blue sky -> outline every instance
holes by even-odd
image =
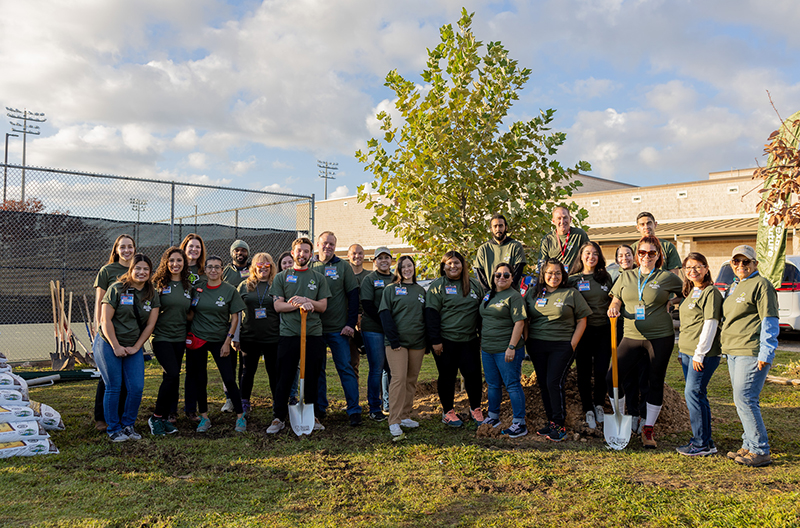
[[[339,171],[328,187],[333,196],[353,195],[358,185],[370,179],[353,155],[377,134],[373,118],[378,109],[390,109],[393,94],[382,85],[385,74],[395,68],[408,79],[420,84],[427,48],[437,45],[440,25],[457,22],[462,5],[476,13],[473,28],[479,40],[501,41],[522,67],[532,68],[532,76],[509,119],[530,119],[542,108],[557,108],[556,127],[569,135],[559,157],[567,166],[584,159],[593,165],[592,175],[642,185],[705,179],[710,172],[765,164],[761,151],[768,135],[779,123],[765,91],[769,90],[783,118],[800,109],[800,7],[795,0],[658,1],[578,0],[479,2],[436,0],[402,2],[283,0],[233,2],[193,0],[119,2],[103,0],[21,2],[0,0],[4,16],[0,22],[0,104],[47,113],[41,136],[29,139],[29,165],[314,194],[321,200],[324,183],[318,177],[317,158],[339,163]],[[10,139],[9,162],[21,162],[21,141]]]

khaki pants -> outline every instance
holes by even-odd
[[[425,349],[409,349],[401,347],[398,351],[393,350],[390,346],[386,346],[386,356],[391,370],[391,382],[389,388],[389,424],[399,424],[402,419],[410,418],[419,373],[424,356]]]

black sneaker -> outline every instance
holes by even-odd
[[[551,423],[551,427],[549,432],[546,437],[551,441],[558,442],[562,441],[566,438],[566,434],[565,427],[558,425],[554,423]]]
[[[361,413],[354,413],[349,416],[349,420],[350,426],[355,427],[362,425],[362,418]]]
[[[537,435],[546,437],[550,432],[551,430],[551,427],[555,425],[551,422],[546,424],[544,424],[546,425],[538,430],[537,431]]]
[[[386,420],[387,418],[386,414],[385,414],[381,411],[375,411],[369,413],[369,418],[374,421],[377,422],[381,422]]]
[[[516,438],[527,435],[528,431],[525,424],[516,423],[512,423],[510,427],[501,431],[501,434],[509,437],[510,438]]]

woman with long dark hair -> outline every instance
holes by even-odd
[[[93,344],[94,357],[106,387],[103,403],[107,432],[112,442],[142,439],[134,427],[142,397],[144,382],[144,371],[143,346],[153,331],[159,314],[160,301],[150,280],[152,264],[149,258],[141,254],[135,254],[132,259],[128,272],[121,277],[119,281],[111,285],[102,300],[100,324],[100,332]],[[123,382],[127,389],[123,414],[119,413],[120,392]]]

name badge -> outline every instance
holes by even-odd
[[[265,319],[267,318],[266,309],[264,308],[256,308],[255,311],[255,318],[258,319]]]
[[[590,289],[590,282],[586,280],[582,280],[578,282],[578,290],[582,292],[585,291],[589,291]]]
[[[286,280],[287,283],[297,283],[298,278],[297,277],[296,275],[287,275]]]
[[[396,295],[407,295],[407,288],[405,287],[397,287],[395,291],[396,291]]]
[[[380,279],[376,279],[378,280],[374,280],[373,284],[375,288],[380,288],[384,287],[384,280]]]
[[[171,292],[171,287],[165,287],[167,288],[162,288],[161,293],[162,294],[170,294]]]
[[[249,269],[243,269],[245,270],[240,270],[239,273],[241,278],[245,278],[249,277]]]
[[[546,306],[548,299],[546,298],[537,298],[536,302],[536,306],[541,308],[542,307]]]
[[[696,299],[700,297],[702,293],[702,290],[696,289],[695,289],[692,294],[691,298]]]
[[[638,304],[635,308],[635,319],[638,320],[645,320],[645,306],[642,304]]]
[[[484,302],[488,301],[490,297],[490,293],[486,293],[482,300]]]
[[[457,288],[454,286],[446,286],[445,288],[446,294],[450,295],[454,295],[457,294]]]
[[[199,297],[194,297],[191,302],[191,306],[195,306],[197,305],[199,301]]]
[[[133,305],[134,295],[132,294],[122,294],[121,296],[120,305]]]
[[[337,279],[338,277],[338,273],[337,268],[333,267],[326,267],[325,270],[325,276],[333,279]]]

